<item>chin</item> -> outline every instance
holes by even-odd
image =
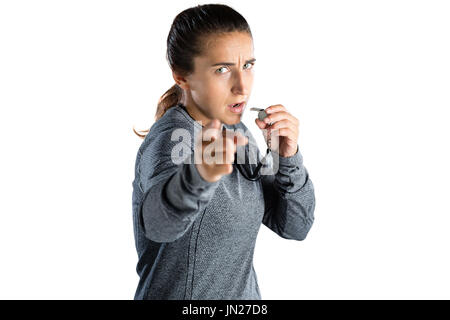
[[[240,121],[241,123],[241,116],[237,117],[237,115],[235,118],[231,119],[227,119],[223,121],[222,122],[228,125],[234,125],[239,123]]]

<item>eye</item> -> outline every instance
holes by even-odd
[[[222,67],[218,69],[217,68],[216,73],[224,73],[225,71],[224,72],[220,72],[220,70],[225,69],[225,70],[228,68],[224,67]]]
[[[254,66],[254,63],[247,63],[246,65],[251,65],[252,68]],[[248,67],[247,69],[249,69]],[[245,66],[245,65],[244,66]]]

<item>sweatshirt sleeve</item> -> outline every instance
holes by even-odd
[[[298,147],[296,154],[290,157],[282,157],[275,153],[274,154],[279,157],[279,163],[278,170],[275,174],[269,175],[262,175],[261,181],[263,189],[265,205],[265,210],[263,218],[263,224],[283,238],[297,240],[301,241],[305,239],[314,221],[315,197],[313,184],[310,178],[307,170],[303,165],[303,158]]]
[[[193,140],[185,136],[182,141],[172,141],[172,133],[175,126],[164,128],[156,127],[150,129],[149,143],[142,151],[139,174],[143,195],[140,213],[141,225],[144,229],[146,238],[156,242],[173,242],[182,236],[189,228],[200,213],[204,210],[211,199],[220,181],[210,183],[201,177],[194,162],[193,153]],[[185,153],[181,159],[174,161],[174,151],[179,152],[181,149]]]

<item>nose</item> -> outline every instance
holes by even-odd
[[[233,94],[237,95],[246,96],[248,95],[251,88],[251,84],[252,78],[251,80],[251,75],[245,75],[244,72],[240,71],[235,73],[234,77],[232,90]]]

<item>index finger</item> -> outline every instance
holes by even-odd
[[[285,107],[283,105],[279,104],[275,105],[273,105],[268,107],[268,108],[265,109],[265,112],[268,114],[277,112],[282,111],[287,111]]]

